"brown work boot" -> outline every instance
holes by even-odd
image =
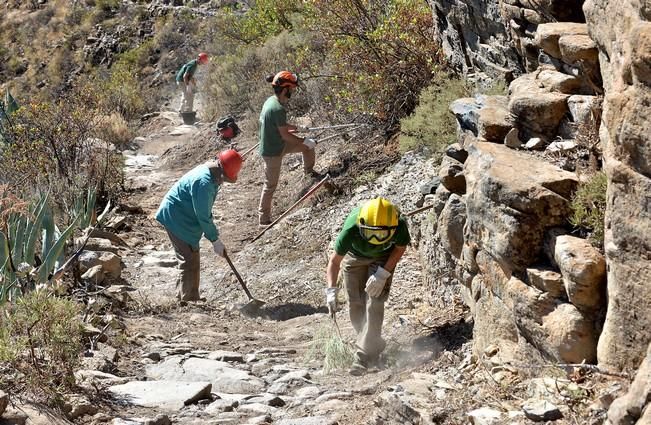
[[[271,220],[267,218],[261,218],[263,217],[259,218],[259,226],[265,226],[265,227],[271,224],[272,221]]]

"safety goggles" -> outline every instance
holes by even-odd
[[[387,242],[393,235],[397,226],[373,226],[359,225],[360,234],[365,241],[372,243],[381,244]]]

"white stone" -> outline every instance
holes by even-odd
[[[199,358],[193,358],[185,359],[179,356],[172,356],[155,365],[149,365],[146,370],[147,376],[153,379],[162,379],[182,381],[207,381],[212,382],[214,391],[226,393],[258,393],[264,388],[265,384],[262,380],[242,370],[234,368],[228,363],[215,360]]]
[[[544,149],[545,145],[544,141],[540,138],[534,137],[535,138],[530,138],[525,145],[525,148],[529,150],[540,150]]]
[[[501,423],[502,417],[502,412],[487,407],[483,407],[467,413],[471,424],[476,425],[490,425],[497,424]]]
[[[182,409],[186,405],[211,396],[210,395],[212,385],[208,382],[185,382],[161,380],[162,381],[134,381],[124,384],[109,387],[108,391],[119,401],[133,405],[174,411]]]

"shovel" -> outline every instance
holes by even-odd
[[[243,311],[250,313],[255,313],[259,308],[265,304],[265,302],[254,298],[248,289],[244,281],[227,254],[224,250],[224,257],[242,287],[248,298],[249,302],[239,308],[242,312]]]

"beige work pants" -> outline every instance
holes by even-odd
[[[194,84],[187,84],[183,81],[178,83],[178,84],[182,91],[182,101],[181,105],[180,112],[193,112],[194,92]]]
[[[259,219],[261,223],[270,221],[273,196],[278,184],[283,157],[287,154],[292,153],[302,153],[304,173],[308,174],[312,173],[315,165],[315,153],[314,149],[310,149],[302,143],[286,143],[283,152],[278,156],[263,156],[265,176],[265,180],[259,204]]]
[[[388,298],[391,284],[392,275],[387,281],[380,297],[370,297],[365,291],[366,282],[371,275],[375,273],[378,267],[384,265],[388,257],[371,259],[348,253],[342,263],[342,269],[344,284],[348,297],[351,323],[357,335],[357,356],[369,359],[377,358],[387,345],[382,338],[381,333],[384,316],[384,305]]]
[[[200,299],[199,293],[200,275],[200,253],[198,248],[194,248],[168,231],[167,232],[171,241],[177,258],[179,262],[178,266],[180,273],[176,286],[177,290],[177,298],[182,301],[196,301]]]

